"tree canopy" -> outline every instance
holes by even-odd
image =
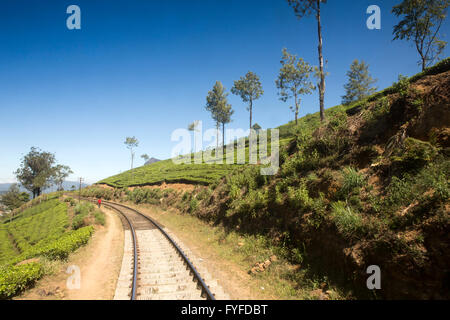
[[[422,71],[437,59],[448,43],[439,38],[439,32],[447,14],[447,10],[450,3],[450,0],[405,0],[393,7],[392,12],[397,16],[403,18],[394,28],[393,32],[394,36],[394,40],[402,40],[413,41],[420,57],[419,63],[422,67]]]
[[[42,190],[51,186],[52,179],[55,173],[55,169],[54,165],[56,161],[54,154],[48,152],[44,152],[35,147],[32,147],[29,153],[23,157],[20,167],[15,173],[16,177],[23,187],[33,193],[33,197],[39,196],[41,194]]]
[[[13,210],[20,207],[21,206],[25,203],[29,201],[29,194],[25,192],[20,192],[20,190],[18,184],[12,184],[7,192],[1,196],[0,201],[8,210]]]
[[[135,153],[134,152],[134,148],[137,148],[139,144],[139,142],[136,138],[135,136],[131,137],[127,137],[124,143],[130,151],[131,153],[131,169],[133,169],[133,165]]]
[[[216,127],[219,131],[219,125],[222,124],[223,133],[222,136],[223,143],[224,145],[224,140],[225,124],[231,122],[231,117],[234,112],[232,108],[227,99],[228,93],[226,93],[224,87],[220,81],[216,81],[216,82],[212,90],[208,92],[207,99],[206,108],[211,114],[212,119],[216,122]],[[217,147],[218,145],[218,135],[217,137]]]
[[[320,116],[322,123],[325,119],[325,108],[324,104],[325,88],[325,77],[323,51],[322,22],[321,24],[321,3],[327,3],[327,0],[287,0],[288,4],[293,8],[296,15],[299,19],[309,15],[314,14],[316,18],[317,22],[318,30],[318,48],[319,64],[318,75],[320,80],[318,85],[319,93],[320,112]]]
[[[342,104],[348,104],[355,101],[358,101],[370,95],[376,91],[376,88],[371,86],[378,80],[372,78],[369,72],[369,65],[363,61],[359,62],[356,58],[351,64],[350,69],[347,73],[348,78],[348,82],[344,86],[346,93],[343,97]]]
[[[299,58],[295,55],[289,53],[285,47],[282,52],[281,67],[278,78],[276,81],[276,85],[279,90],[280,99],[284,102],[294,97],[295,108],[291,107],[295,114],[296,125],[298,122],[298,117],[301,99],[301,95],[311,94],[315,87],[310,79],[315,69],[313,66],[311,66],[301,58]]]
[[[250,123],[249,128],[252,128],[252,120],[253,102],[261,97],[264,93],[260,80],[259,76],[253,72],[249,71],[245,76],[240,78],[240,80],[234,81],[234,85],[231,91],[234,94],[240,96],[243,101],[250,104],[246,108],[250,113]]]

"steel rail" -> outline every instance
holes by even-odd
[[[131,234],[132,234],[134,258],[133,261],[133,273],[132,284],[131,299],[129,300],[136,300],[137,278],[138,259],[137,244],[137,239],[134,227],[131,222],[129,218],[122,212],[118,209],[113,206],[106,203],[105,206],[110,208],[120,213],[126,220],[130,227]],[[89,199],[89,201],[95,202],[94,201],[94,200]]]
[[[135,212],[149,221],[163,234],[176,250],[185,262],[193,274],[197,281],[201,285],[202,294],[206,295],[207,300],[216,300],[214,296],[192,263],[182,250],[177,244],[165,231],[155,220],[147,216],[135,209],[118,203],[107,201],[102,201],[105,203],[119,206]]]

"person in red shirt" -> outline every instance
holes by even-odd
[[[100,209],[102,201],[101,199],[98,199],[98,206]]]

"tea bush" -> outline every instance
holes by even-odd
[[[34,283],[41,278],[44,273],[43,268],[41,264],[36,262],[0,269],[0,299],[9,299],[18,294]]]

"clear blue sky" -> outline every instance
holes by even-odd
[[[298,20],[284,0],[198,0],[186,1],[149,0],[105,1],[95,0],[47,1],[3,0],[0,9],[0,151],[0,182],[12,181],[21,158],[33,146],[55,153],[58,161],[71,167],[75,173],[70,179],[83,176],[89,183],[129,169],[129,153],[123,143],[126,136],[135,136],[141,141],[136,156],[146,153],[156,158],[167,159],[174,145],[169,138],[175,128],[184,128],[194,120],[203,120],[206,127],[214,127],[204,107],[206,94],[218,79],[230,90],[233,82],[250,70],[260,75],[265,92],[264,96],[255,103],[254,120],[264,128],[276,127],[293,119],[289,104],[279,101],[274,81],[277,76],[282,47],[317,65],[317,24],[313,17]],[[412,75],[419,71],[416,50],[406,42],[392,42],[392,27],[398,21],[389,11],[398,1],[385,0],[355,1],[330,0],[323,8],[324,55],[328,62],[326,106],[331,107],[340,103],[348,68],[353,59],[363,59],[370,64],[370,69],[380,88],[391,85],[399,74]],[[235,111],[231,128],[247,128],[248,113],[239,98],[230,94],[229,99]],[[366,27],[366,8],[373,3],[382,8],[382,30],[369,31]],[[82,30],[66,29],[66,7],[75,3],[81,7]],[[318,111],[318,99],[316,93],[305,98],[301,107],[301,115]],[[442,33],[450,31],[447,21]]]

